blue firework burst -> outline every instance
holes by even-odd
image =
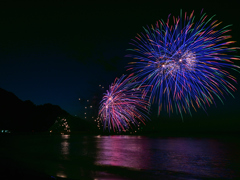
[[[130,44],[134,46],[134,49],[129,49],[134,52],[128,56],[136,60],[130,63],[128,70],[132,70],[141,82],[140,85],[145,85],[145,94],[149,94],[149,103],[157,102],[158,106],[158,115],[163,108],[169,112],[177,111],[182,115],[183,111],[191,114],[191,107],[194,109],[201,108],[205,110],[207,105],[209,106],[214,103],[214,98],[222,99],[227,93],[232,95],[231,91],[237,90],[232,83],[237,81],[226,69],[230,68],[235,70],[239,67],[235,65],[231,61],[240,59],[232,53],[236,51],[237,47],[229,47],[235,41],[228,41],[232,37],[226,34],[229,26],[218,28],[221,23],[213,19],[214,16],[208,19],[206,14],[201,14],[201,19],[195,23],[194,11],[188,17],[186,12],[183,16],[181,11],[179,17],[173,17],[173,25],[170,25],[170,14],[166,23],[161,20],[157,22],[155,26],[144,28],[145,32],[137,35]]]

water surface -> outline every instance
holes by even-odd
[[[71,179],[117,179],[178,179],[230,179],[240,177],[240,145],[239,138],[230,137],[226,138],[198,138],[176,137],[167,138],[165,137],[127,136],[92,136],[70,135],[10,135],[1,137],[0,157],[12,163],[12,165],[17,165],[26,170],[43,173],[51,177]],[[1,166],[4,166],[2,162]]]

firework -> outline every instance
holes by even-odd
[[[138,125],[141,121],[144,125],[144,121],[149,118],[146,115],[148,108],[148,103],[142,96],[142,92],[140,88],[136,88],[137,83],[135,78],[131,75],[127,77],[123,75],[120,79],[116,78],[104,95],[102,101],[100,102],[99,113],[99,117],[103,124],[104,129],[108,128],[109,130],[113,130],[124,131],[133,125]]]
[[[196,112],[196,108],[201,108],[206,110],[206,106],[215,103],[214,98],[222,99],[227,93],[232,95],[231,91],[237,90],[232,83],[237,81],[226,69],[226,68],[237,70],[239,67],[233,64],[232,60],[239,60],[239,58],[232,53],[236,51],[237,47],[228,47],[235,41],[228,41],[231,36],[226,34],[229,26],[218,29],[220,23],[216,20],[212,21],[214,16],[208,19],[206,14],[201,14],[200,20],[195,23],[194,20],[193,11],[188,17],[186,12],[183,17],[180,11],[180,17],[173,17],[173,25],[170,25],[170,14],[166,23],[161,20],[157,22],[155,26],[144,28],[145,32],[137,35],[130,44],[134,46],[134,49],[129,49],[134,52],[129,56],[136,60],[136,62],[131,62],[128,70],[132,70],[137,75],[141,85],[145,85],[145,90],[149,95],[149,103],[158,103],[158,115],[162,109],[169,111],[169,113],[175,111],[180,112],[181,116],[183,111],[191,114],[191,106]]]

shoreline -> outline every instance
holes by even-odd
[[[217,137],[215,138],[222,137],[226,138],[231,137],[240,137],[240,132],[170,132],[172,131],[168,132],[162,131],[164,132],[155,131],[151,132],[146,132],[130,134],[131,133],[117,133],[119,134],[113,133],[109,133],[105,132],[103,133],[81,132],[61,133],[38,132],[33,132],[35,133],[29,132],[20,132],[4,133],[0,133],[0,137],[6,136],[21,135],[53,135],[51,136],[60,135],[71,135],[90,136],[135,136],[155,137],[201,137],[208,138]]]

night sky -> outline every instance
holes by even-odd
[[[129,53],[125,50],[132,47],[129,44],[130,40],[138,33],[143,32],[143,26],[154,24],[157,20],[162,19],[165,21],[170,13],[178,17],[180,9],[189,13],[195,10],[195,15],[198,20],[202,7],[209,16],[216,14],[215,20],[223,21],[222,27],[233,23],[231,34],[234,40],[238,42],[234,45],[240,47],[240,23],[239,7],[237,3],[228,4],[227,0],[223,5],[218,1],[206,3],[199,1],[193,6],[193,1],[173,3],[172,1],[146,1],[144,4],[137,0],[136,3],[126,3],[129,1],[122,1],[116,4],[104,2],[98,3],[92,1],[92,4],[71,3],[67,1],[57,1],[54,3],[40,3],[30,4],[21,2],[4,4],[0,4],[0,87],[8,91],[12,92],[22,100],[31,100],[34,104],[38,105],[46,103],[57,105],[71,114],[83,117],[84,103],[87,99],[93,99],[94,95],[99,94],[103,90],[99,87],[99,83],[107,89],[109,85],[113,82],[115,78],[127,73],[125,66],[132,60],[124,56]],[[197,119],[214,119],[223,122],[229,122],[229,118],[237,120],[239,116],[240,95],[239,90],[234,93],[235,99],[227,95],[223,105],[217,100],[217,108],[213,106],[207,109],[208,115],[201,110],[197,113],[193,113],[193,117],[185,115],[186,120]],[[163,119],[168,117],[164,112],[161,116]],[[173,115],[172,117],[176,119],[181,119],[180,116]],[[237,75],[238,81],[240,83],[240,75]],[[152,115],[156,114],[153,109]],[[239,85],[235,86],[240,89]],[[78,100],[80,97],[82,102]],[[240,65],[237,61],[236,64]]]

